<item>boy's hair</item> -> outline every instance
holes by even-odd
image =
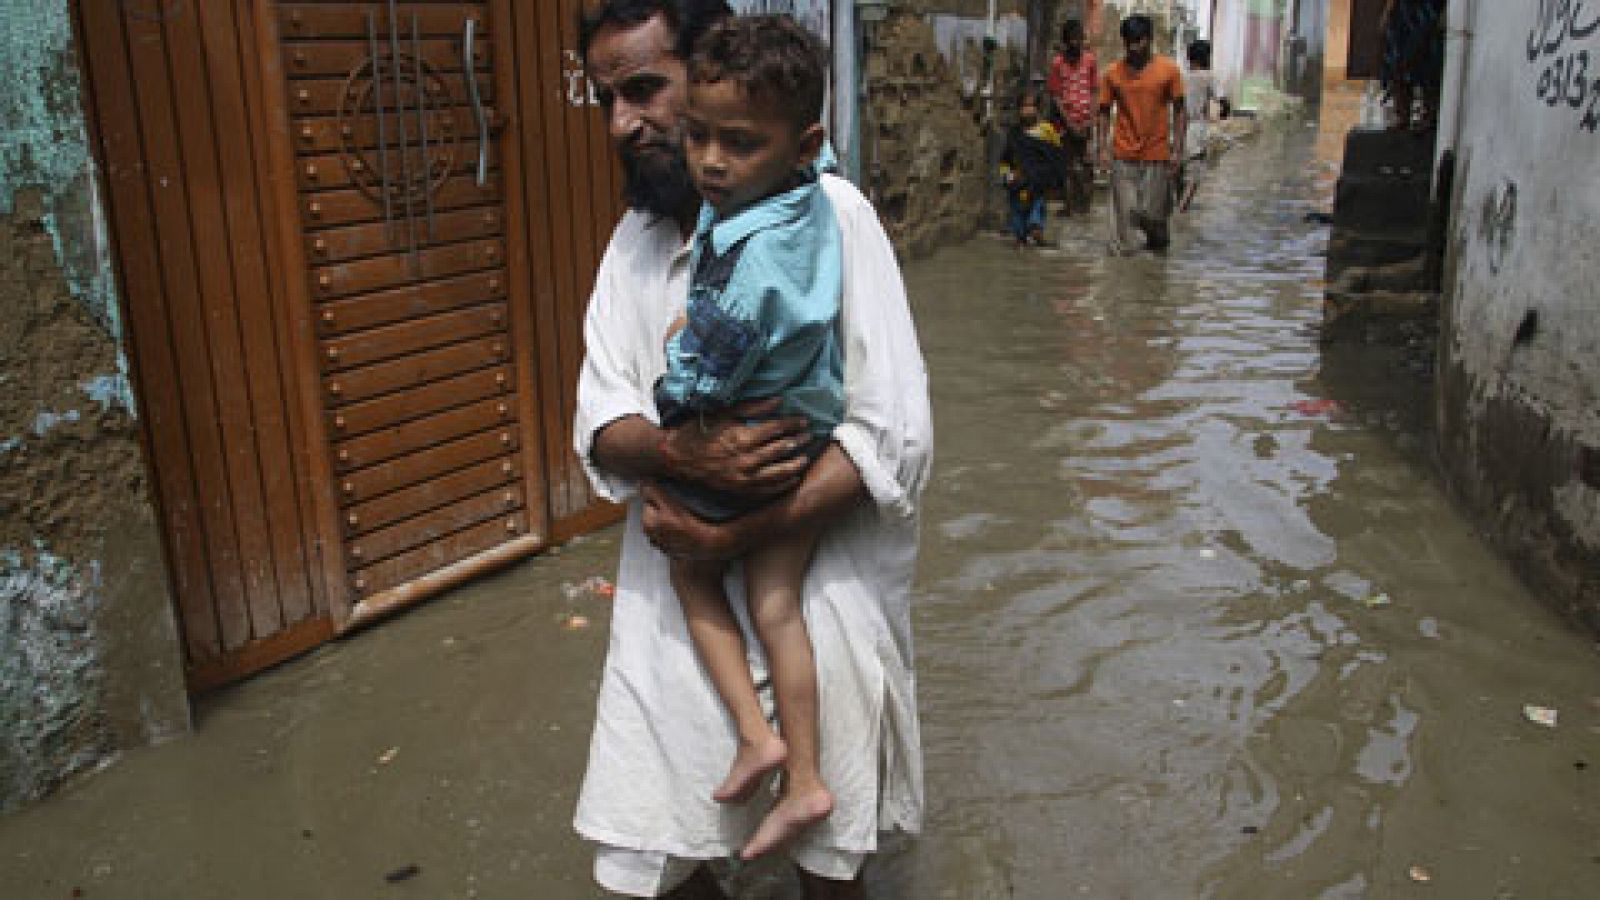
[[[1205,40],[1196,40],[1187,47],[1187,58],[1192,67],[1202,69],[1210,69],[1212,60],[1212,47],[1210,42]]]
[[[821,121],[826,89],[826,55],[821,41],[787,15],[738,16],[715,24],[698,42],[688,67],[691,85],[729,81],[741,88],[752,103],[775,112],[801,130]]]
[[[1060,34],[1062,42],[1065,43],[1075,37],[1081,38],[1085,36],[1084,28],[1080,20],[1073,18],[1068,18],[1062,26]]]
[[[1154,32],[1153,20],[1149,16],[1140,14],[1125,17],[1120,26],[1120,34],[1123,40],[1130,42],[1152,37]]]
[[[663,16],[667,26],[673,30],[675,56],[687,62],[697,41],[713,24],[734,14],[725,0],[600,0],[595,5],[579,11],[578,34],[579,57],[586,63],[592,41],[596,33],[606,26],[629,28],[643,24],[658,14]]]

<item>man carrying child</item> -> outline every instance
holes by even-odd
[[[608,245],[588,308],[574,432],[575,449],[598,494],[630,505],[590,753],[574,822],[579,833],[597,844],[595,878],[608,890],[641,897],[691,890],[719,896],[703,862],[780,847],[797,864],[806,898],[861,897],[860,868],[886,831],[918,831],[922,810],[921,758],[910,652],[909,603],[920,491],[928,475],[931,435],[926,375],[893,251],[870,205],[847,181],[808,172],[815,112],[795,113],[747,80],[743,63],[699,61],[691,88],[690,49],[728,12],[721,0],[602,0],[583,17],[579,47],[622,163],[629,208]],[[838,241],[836,312],[753,301],[746,291],[750,246],[725,267],[733,245],[789,218],[757,212],[763,228],[746,228],[741,217],[798,190],[811,212],[826,207],[833,222],[798,265],[802,300],[829,296],[829,240]],[[720,406],[756,394],[732,388],[685,414],[669,370],[694,374],[699,353],[756,373],[775,356],[790,373],[816,369],[795,362],[808,351],[839,377],[785,379],[767,401]],[[770,682],[776,696],[758,692],[763,713],[776,706],[782,753],[741,755],[750,693]],[[713,297],[762,307],[763,328],[729,328],[727,345],[704,325],[723,321],[721,302],[686,310]],[[751,582],[767,547],[785,547],[772,582],[800,589],[769,605]],[[777,336],[818,330],[835,334],[790,358]],[[843,396],[842,411],[820,415],[792,401],[814,387],[812,399]],[[726,522],[695,514],[707,497],[720,502],[742,496]],[[760,606],[793,626],[785,634],[760,626]],[[784,654],[801,659],[799,685],[779,672]],[[817,787],[830,799],[795,814],[789,799],[818,796]],[[771,769],[783,771],[777,796],[762,788]],[[711,209],[703,212],[690,172],[701,182]],[[817,777],[799,770],[813,752]],[[807,654],[815,692],[804,686]],[[760,345],[748,358],[729,349]]]

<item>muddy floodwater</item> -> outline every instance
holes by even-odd
[[[1101,218],[1060,223],[1060,248],[1022,253],[987,235],[906,269],[932,378],[938,439],[936,477],[927,494],[915,623],[929,800],[925,835],[885,853],[868,873],[874,898],[1586,898],[1600,895],[1600,652],[1529,593],[1452,506],[1432,470],[1427,353],[1401,342],[1328,349],[1317,342],[1325,230],[1305,215],[1327,207],[1332,169],[1312,127],[1297,122],[1272,128],[1222,158],[1163,258],[1105,259]],[[606,602],[581,582],[611,572],[618,538],[613,530],[481,582],[200,702],[194,736],[130,756],[108,771],[0,823],[0,898],[592,898],[587,853],[568,828],[605,636]],[[794,897],[783,871],[734,872],[731,884],[743,898]],[[1528,720],[1526,705],[1556,710],[1554,728]]]

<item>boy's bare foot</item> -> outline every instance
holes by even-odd
[[[751,839],[741,851],[740,856],[747,861],[755,859],[786,844],[807,828],[827,818],[832,812],[834,800],[830,792],[819,784],[816,788],[802,792],[787,790],[762,822]]]
[[[751,798],[765,776],[784,765],[787,760],[787,745],[775,734],[770,734],[764,739],[753,742],[740,741],[734,760],[724,781],[713,793],[713,799],[724,804],[743,804]]]

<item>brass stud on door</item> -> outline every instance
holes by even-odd
[[[355,590],[358,592],[365,592],[367,585],[366,579],[357,577],[353,582]]]
[[[348,449],[340,449],[337,453],[338,460],[342,463],[348,463],[350,460],[350,455]]]
[[[342,384],[336,381],[329,384],[329,393],[334,396],[337,397],[342,394]]]
[[[308,104],[310,100],[311,96],[309,91],[305,89],[300,89],[296,95],[298,101],[302,104]]]
[[[355,487],[353,483],[347,481],[342,483],[341,488],[342,492],[347,496],[353,496],[355,492]]]
[[[347,516],[347,523],[349,527],[354,528],[358,527],[360,522],[359,515],[352,513]]]
[[[341,431],[345,429],[348,424],[343,416],[336,416],[334,420],[334,428]]]
[[[301,139],[306,142],[311,142],[315,136],[315,132],[312,126],[306,124],[301,131]]]
[[[503,461],[501,468],[502,474],[509,475],[513,473],[514,469],[513,464],[509,461]]]
[[[350,554],[352,558],[359,559],[363,558],[364,552],[360,546],[356,545],[352,545],[350,549]]]
[[[517,520],[513,518],[514,519],[508,519],[506,523],[505,528],[508,533],[515,533],[520,530]]]
[[[500,441],[502,445],[509,446],[512,441],[512,435],[508,432],[503,432],[500,436]]]
[[[496,408],[498,414],[502,417],[509,415],[509,406],[505,403],[498,403]]]
[[[318,179],[319,171],[316,165],[312,164],[308,164],[305,168],[305,174],[308,179],[314,180]]]
[[[313,243],[313,249],[316,254],[321,255],[325,255],[327,250],[327,245],[325,240],[321,238],[316,238]]]
[[[335,324],[336,316],[332,310],[325,310],[322,314],[322,319],[323,323],[330,326]]]
[[[322,205],[318,202],[313,201],[307,206],[308,214],[311,218],[320,218],[322,211]]]
[[[516,496],[514,492],[508,491],[503,494],[503,502],[508,507],[514,506],[516,501]]]

